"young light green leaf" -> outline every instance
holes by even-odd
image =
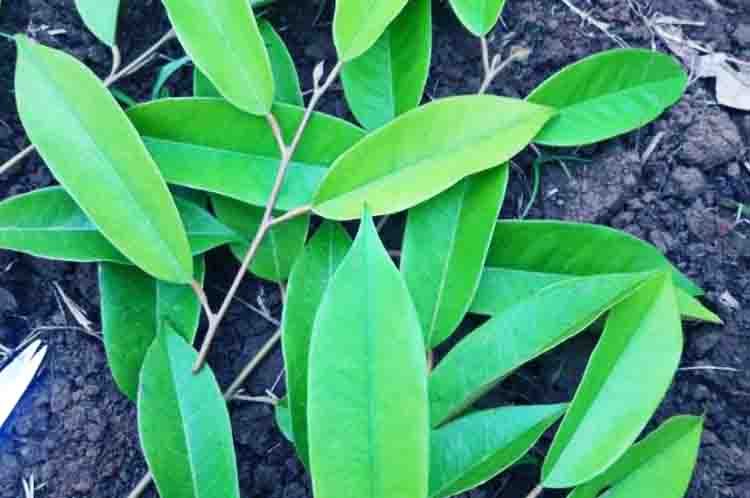
[[[151,93],[151,99],[156,100],[162,97],[162,91],[167,80],[184,66],[190,62],[190,56],[183,56],[183,57],[173,60],[161,67]]]
[[[404,9],[380,37],[374,45],[361,55],[343,66],[341,76],[346,98],[353,114],[362,125],[369,129],[379,128],[399,115],[416,107],[421,102],[429,71],[432,46],[432,29],[431,0],[411,0]]]
[[[137,397],[140,371],[147,352],[165,322],[188,343],[192,343],[199,323],[201,306],[190,285],[180,285],[159,281],[134,267],[103,263],[99,267],[99,283],[101,298],[102,332],[109,365],[116,383],[124,394],[135,401]],[[202,283],[205,271],[204,259],[198,257],[195,261],[195,280]]]
[[[370,48],[384,32],[388,26],[398,15],[405,6],[409,0],[337,0],[336,5],[333,26],[333,33],[334,41],[340,61],[347,62],[358,57]]]
[[[687,489],[696,462],[703,422],[702,417],[686,416],[676,416],[667,421],[641,441],[633,446],[612,466],[593,480],[574,489],[568,498],[596,498],[605,488],[610,488],[607,497],[622,498],[637,496],[641,498],[682,498]]]
[[[264,279],[276,282],[282,282],[288,278],[293,265],[303,248],[307,236],[310,219],[310,215],[303,215],[271,228],[262,242],[250,267],[249,271]],[[211,195],[212,205],[217,216],[221,221],[234,230],[250,239],[254,237],[262,222],[264,210],[232,199],[216,195]],[[244,259],[249,247],[248,240],[230,245],[231,252],[240,262]],[[284,213],[276,211],[275,217]]]
[[[27,253],[37,257],[75,262],[110,262],[124,264],[133,264],[108,241],[64,189],[60,187],[51,187],[12,197],[0,203],[0,248]],[[176,203],[187,232],[193,254],[198,255],[223,244],[240,240],[237,234],[219,222],[203,209],[188,201],[177,199]]]
[[[429,498],[442,498],[456,495],[478,486],[499,474],[523,457],[549,427],[561,417],[566,408],[565,404],[551,405],[504,407],[472,413],[433,431],[431,437]]]
[[[457,16],[464,26],[473,34],[478,37],[487,35],[495,26],[499,18],[505,4],[505,0],[450,0],[450,3]]]
[[[546,457],[542,472],[542,485],[549,488],[565,488],[585,483],[603,472],[621,457],[642,431],[659,404],[671,382],[680,360],[683,342],[681,325],[671,277],[667,272],[659,272],[648,280],[640,289],[614,308],[608,317],[603,334],[591,357],[582,381]]]
[[[140,268],[158,279],[187,284],[193,277],[192,259],[186,235],[176,207],[157,168],[134,129],[115,100],[97,77],[77,60],[61,52],[41,46],[23,36],[17,36],[18,60],[16,71],[16,99],[21,120],[31,140],[57,179],[107,239]]]
[[[282,434],[290,443],[295,444],[293,432],[291,411],[289,407],[289,403],[287,398],[281,398],[274,407],[274,414],[277,427]]]
[[[268,51],[276,89],[275,98],[277,102],[300,106],[304,105],[299,79],[294,63],[283,41],[268,21],[261,19],[258,23],[260,32]],[[194,69],[193,92],[195,97],[221,97],[220,93],[207,77],[198,69],[198,68]]]
[[[662,53],[641,49],[617,49],[596,54],[567,67],[547,80],[528,96],[528,101],[558,109],[559,114],[549,122],[534,140],[538,143],[553,146],[575,146],[591,144],[617,136],[641,127],[653,120],[682,96],[687,85],[688,77],[681,65],[671,57]]]
[[[87,26],[96,36],[103,43],[111,47],[116,45],[117,26],[120,7],[120,0],[75,0],[76,8]]]
[[[274,81],[269,56],[249,4],[246,0],[224,0],[220,2],[206,2],[202,0],[163,0],[174,29],[185,50],[191,57],[194,63],[211,81],[227,100],[240,109],[251,114],[264,115],[270,112],[274,97]]]
[[[191,371],[198,354],[180,336],[171,330],[167,321],[146,355],[141,373],[138,397],[138,429],[145,457],[160,496],[172,498],[239,498],[238,476],[231,427],[226,403],[210,368],[204,367],[197,375]]]
[[[451,335],[466,314],[477,288],[508,181],[508,166],[504,165],[466,178],[448,190],[409,211],[402,250],[401,268],[415,304],[425,336],[425,343],[430,348],[435,347]]]
[[[490,267],[485,267],[476,294],[469,311],[473,313],[485,315],[493,315],[512,305],[519,300],[527,298],[549,285],[562,281],[576,278],[581,275],[571,274],[546,273]],[[680,288],[675,288],[680,313],[684,318],[712,323],[722,323],[721,319],[696,299]],[[624,271],[614,271],[618,273],[627,273]],[[616,270],[616,264],[611,269]]]
[[[425,353],[419,322],[407,288],[379,239],[371,217],[365,212],[356,240],[328,286],[315,320],[309,358],[308,409],[309,452],[314,495],[329,498],[413,498],[427,496],[429,437]]]
[[[535,272],[580,275],[592,275],[610,273],[643,272],[665,269],[671,270],[676,285],[693,295],[702,295],[702,290],[680,272],[653,246],[624,232],[603,226],[586,224],[555,221],[500,221],[495,230],[487,259],[487,266]]]
[[[366,137],[338,158],[327,174],[314,197],[313,206],[316,213],[327,218],[341,220],[357,218],[365,202],[375,215],[388,214],[410,208],[440,193],[467,176],[496,166],[507,161],[524,148],[547,120],[555,114],[553,110],[518,100],[485,95],[455,97],[437,100],[408,112]]]
[[[455,417],[516,369],[581,332],[606,311],[636,290],[650,274],[637,274],[633,273],[583,277],[552,285],[496,315],[465,338],[437,365],[430,378],[430,395],[432,426],[436,427]]]
[[[314,321],[321,301],[330,281],[351,245],[351,239],[340,224],[332,222],[324,222],[319,228],[295,263],[290,277],[282,324],[282,341],[286,374],[287,396],[289,401],[294,438],[299,457],[308,467],[307,413],[308,358]]]
[[[241,112],[223,100],[202,98],[166,99],[134,107],[127,113],[142,135],[167,182],[220,194],[250,204],[263,207],[268,200],[280,161],[278,146],[265,119]],[[365,135],[362,130],[339,119],[320,113],[313,113],[290,166],[276,206],[279,210],[287,210],[309,204],[329,165]],[[276,103],[273,109],[285,137],[289,140],[303,118],[304,109]]]

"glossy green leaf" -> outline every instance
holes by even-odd
[[[276,423],[279,430],[282,434],[290,443],[295,444],[294,439],[292,423],[292,417],[287,398],[283,398],[278,401],[274,408],[274,414]]]
[[[542,485],[551,488],[571,487],[587,482],[603,472],[621,457],[642,431],[653,414],[670,384],[679,364],[683,342],[681,324],[671,277],[667,272],[661,272],[650,278],[635,294],[613,308],[608,317],[603,334],[592,355],[581,383],[548,453],[542,470]]]
[[[151,98],[153,101],[162,97],[162,92],[167,81],[179,70],[190,62],[190,56],[183,56],[183,57],[173,60],[161,67],[158,74],[151,93]]]
[[[516,369],[572,337],[583,330],[610,308],[634,292],[649,274],[613,274],[600,276],[584,277],[565,281],[547,287],[538,293],[497,314],[457,344],[434,369],[430,379],[430,395],[432,426],[438,426],[455,417]]]
[[[296,443],[297,452],[303,462],[308,465],[307,410],[308,358],[314,321],[321,301],[331,279],[351,246],[351,239],[340,224],[332,222],[324,222],[313,236],[305,249],[294,265],[289,281],[282,325],[282,341],[286,374],[287,396],[289,400],[294,439]]]
[[[325,293],[315,321],[309,356],[308,415],[309,453],[314,496],[330,498],[414,498],[427,496],[428,477],[429,429],[425,354],[419,322],[406,285],[381,243],[371,218],[366,212],[352,248],[336,272]]]
[[[178,38],[196,66],[204,73],[227,100],[240,109],[251,114],[264,115],[270,113],[274,95],[274,79],[268,54],[249,4],[246,0],[224,0],[220,2],[206,2],[202,0],[162,0]]]
[[[485,315],[493,315],[512,305],[517,301],[531,296],[547,286],[562,281],[577,278],[576,274],[543,273],[539,272],[490,267],[485,267],[474,300],[471,305],[470,312]],[[683,289],[675,288],[679,308],[683,318],[713,323],[722,323],[721,319]],[[615,273],[625,273],[621,271]]]
[[[682,66],[673,58],[665,54],[643,49],[617,49],[596,54],[567,67],[547,80],[529,95],[528,101],[558,109],[559,114],[549,122],[535,139],[537,143],[553,146],[577,146],[595,143],[640,128],[656,118],[683,95],[689,78]]]
[[[465,177],[496,166],[507,161],[524,148],[555,111],[514,99],[484,95],[440,99],[410,111],[364,138],[336,160],[317,191],[313,203],[314,211],[323,217],[340,220],[357,218],[365,202],[376,215],[392,213],[413,207],[447,189]]]
[[[623,498],[636,496],[640,498],[682,498],[687,490],[695,464],[700,443],[703,421],[702,417],[686,416],[677,416],[670,419],[641,441],[633,446],[613,465],[602,474],[591,481],[576,488],[567,498],[596,498],[605,488],[610,488],[607,498]]]
[[[110,262],[124,264],[132,264],[99,231],[65,190],[60,187],[51,187],[12,197],[0,203],[0,248],[27,253],[37,257],[76,262]],[[188,201],[177,199],[176,203],[187,232],[193,254],[197,255],[229,242],[237,241],[239,236],[214,218],[205,210]]]
[[[505,0],[450,0],[450,3],[457,16],[464,26],[473,34],[478,37],[487,35],[494,27],[498,21],[505,4]]]
[[[414,301],[425,336],[426,346],[435,347],[451,335],[466,314],[477,288],[508,181],[508,166],[504,165],[466,178],[446,191],[409,211],[402,250],[401,269]]]
[[[134,401],[137,397],[140,371],[147,352],[165,322],[187,342],[192,344],[199,322],[201,306],[191,287],[159,281],[134,267],[103,263],[99,267],[99,284],[101,300],[102,332],[109,365],[117,385],[124,394]],[[205,268],[202,257],[195,260],[195,280],[203,282]]]
[[[41,46],[23,36],[17,36],[18,60],[16,71],[16,99],[20,118],[31,140],[55,176],[107,239],[140,268],[159,279],[179,283],[188,283],[193,275],[192,260],[187,238],[176,207],[157,168],[134,129],[115,100],[96,76],[77,60],[61,52]]]
[[[592,275],[610,273],[641,272],[663,269],[671,269],[676,285],[693,295],[702,295],[702,290],[682,274],[653,246],[624,232],[603,226],[586,224],[555,221],[500,221],[496,227],[487,260],[486,266],[536,272],[581,275]]]
[[[169,183],[220,194],[250,204],[263,207],[268,200],[280,161],[278,146],[265,119],[243,113],[222,100],[201,98],[167,99],[138,106],[127,113],[141,134],[165,178]],[[282,211],[309,204],[329,165],[365,135],[362,130],[339,119],[320,113],[313,113],[288,170],[276,207]],[[273,111],[287,140],[291,139],[304,114],[304,109],[276,103]]]
[[[303,248],[307,236],[310,220],[310,215],[303,215],[273,227],[268,232],[261,244],[251,265],[249,271],[264,279],[277,282],[285,281],[289,276],[293,265]],[[212,204],[218,219],[237,232],[245,236],[248,240],[230,245],[231,252],[240,262],[244,259],[249,247],[249,241],[253,238],[260,227],[264,212],[255,206],[251,206],[232,199],[216,195],[211,195]],[[283,213],[275,210],[275,217]]]
[[[346,98],[353,113],[359,122],[369,129],[379,128],[399,115],[416,107],[421,102],[429,71],[432,47],[432,29],[431,0],[410,0],[404,9],[380,37],[374,45],[361,55],[343,66],[341,76]]]
[[[198,355],[184,339],[167,327],[163,327],[146,355],[141,374],[138,398],[138,429],[145,457],[160,496],[172,498],[239,498],[238,476],[231,427],[226,403],[210,367],[205,367],[196,375],[191,370]]]
[[[333,33],[334,41],[340,61],[347,62],[358,57],[370,48],[385,31],[388,26],[399,14],[409,0],[337,0],[333,24]]]
[[[120,0],[75,0],[76,8],[87,26],[96,36],[99,40],[111,47],[116,45],[117,26],[120,7]]]
[[[294,63],[283,41],[268,21],[262,19],[257,22],[268,51],[276,89],[275,98],[277,102],[300,106],[304,104],[298,76]],[[196,97],[221,97],[220,93],[207,77],[197,68],[194,71],[193,90]]]
[[[548,428],[561,417],[566,407],[565,403],[554,405],[522,406],[504,407],[472,413],[432,432],[431,439],[429,497],[434,498],[450,497],[474,488],[496,476],[522,458]]]

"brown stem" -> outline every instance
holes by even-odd
[[[235,295],[267,232],[274,224],[272,215],[289,166],[314,109],[322,96],[336,79],[343,64],[339,62],[333,69],[324,83],[316,88],[306,109],[304,115],[290,144],[286,147],[277,120],[270,114],[267,116],[269,124],[277,139],[281,155],[280,165],[277,174],[260,226],[244,258],[241,266],[222,304],[210,325],[193,368],[194,372],[198,372],[205,363],[210,347],[218,331],[219,326],[223,319]],[[288,212],[279,218],[292,219],[286,215],[299,216],[310,211],[308,206]]]

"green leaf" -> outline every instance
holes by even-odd
[[[457,16],[464,26],[473,34],[478,37],[486,36],[495,26],[499,18],[505,4],[505,0],[450,0],[450,3]]]
[[[638,291],[614,308],[608,317],[603,334],[592,355],[581,383],[548,453],[542,471],[542,484],[549,488],[562,488],[575,486],[587,482],[603,472],[621,457],[642,431],[653,414],[670,384],[679,364],[683,341],[679,314],[670,275],[666,272],[660,272],[648,280]]]
[[[641,49],[617,49],[596,54],[567,67],[547,80],[528,96],[528,101],[558,109],[559,115],[549,122],[535,139],[537,143],[553,146],[575,146],[591,144],[640,128],[655,119],[683,95],[689,79],[684,69],[674,58],[662,53]]]
[[[277,403],[274,408],[275,421],[279,430],[282,434],[290,443],[295,444],[292,425],[292,418],[291,411],[289,407],[289,403],[287,398],[282,398]]]
[[[465,177],[496,166],[507,161],[524,148],[543,125],[555,113],[551,109],[512,99],[485,95],[456,97],[437,100],[408,112],[363,139],[336,160],[320,186],[313,201],[314,211],[323,217],[340,220],[357,218],[365,202],[375,215],[389,214],[413,207],[447,189]]]
[[[315,321],[310,351],[308,401],[309,449],[314,496],[330,498],[414,498],[427,496],[428,474],[429,430],[425,354],[419,322],[406,286],[383,246],[369,214],[365,213],[356,240],[328,286]]]
[[[60,187],[51,187],[12,197],[0,203],[0,248],[27,253],[37,257],[76,262],[110,262],[124,264],[133,264],[108,241],[64,189]],[[239,240],[239,236],[214,218],[205,210],[188,201],[177,199],[176,203],[186,229],[193,254],[198,255],[223,244]]]
[[[298,455],[305,465],[309,467],[307,425],[308,356],[315,317],[324,294],[335,272],[351,246],[351,240],[347,232],[338,223],[324,222],[319,228],[295,263],[290,276],[282,324],[282,341],[286,371],[287,396],[290,404],[291,422]]]
[[[579,277],[574,274],[568,274],[546,273],[490,267],[485,267],[474,300],[471,305],[470,312],[485,315],[493,315],[512,305],[517,301],[531,296],[545,287],[552,284]],[[681,288],[675,288],[679,309],[684,318],[718,324],[722,323],[721,319]]]
[[[174,29],[185,50],[191,57],[194,63],[211,81],[227,100],[240,109],[251,114],[264,115],[270,113],[274,95],[274,82],[270,60],[249,3],[245,0],[224,0],[220,2],[206,2],[202,0],[163,0]]]
[[[76,8],[87,26],[95,35],[100,41],[111,47],[116,45],[117,26],[120,6],[120,0],[75,0]]]
[[[172,498],[203,498],[208,497],[239,498],[239,487],[232,433],[227,406],[211,369],[205,366],[198,374],[193,374],[192,367],[198,354],[168,326],[163,327],[147,354],[142,369],[138,398],[138,427],[144,454],[160,496]]]
[[[567,498],[596,498],[602,490],[610,488],[607,496],[611,498],[622,498],[636,496],[640,498],[682,498],[687,490],[696,461],[703,424],[703,417],[685,416],[677,416],[670,419],[626,452],[623,457],[603,473],[591,481],[576,488]]]
[[[556,405],[516,406],[499,408],[472,413],[432,432],[431,439],[429,497],[440,498],[453,496],[474,488],[496,476],[522,458],[548,428],[562,416],[566,407],[565,403]]]
[[[251,265],[249,271],[264,279],[276,282],[280,282],[287,279],[294,263],[302,250],[307,236],[310,219],[310,215],[303,215],[273,227],[268,232],[261,244]],[[214,210],[218,218],[229,227],[251,240],[259,229],[262,222],[264,210],[224,197],[212,194],[211,199]],[[249,247],[249,241],[229,245],[232,252],[240,263],[244,259]],[[274,217],[283,213],[276,210]]]
[[[432,27],[431,0],[410,0],[402,12],[388,27],[373,46],[361,55],[343,66],[341,77],[347,101],[355,117],[368,129],[377,129],[401,114],[414,108],[421,102],[429,71],[432,46]]]
[[[385,31],[388,26],[398,15],[405,6],[408,0],[337,0],[336,5],[333,26],[333,36],[338,55],[341,62],[347,62],[359,56],[369,49]]]
[[[138,106],[128,111],[128,115],[142,135],[167,182],[223,195],[249,204],[264,207],[269,197],[280,161],[278,146],[265,119],[244,113],[220,99],[187,98],[183,99],[166,99]],[[309,204],[329,165],[365,135],[362,130],[339,119],[320,113],[313,113],[290,166],[276,206],[279,210],[287,210]],[[272,109],[288,141],[303,118],[304,109],[276,103]]]
[[[430,395],[432,426],[436,427],[455,417],[516,369],[581,332],[606,311],[632,293],[651,274],[614,274],[601,276],[583,277],[562,282],[547,287],[532,297],[519,301],[513,306],[496,315],[465,338],[437,365],[430,378]]]
[[[109,365],[116,383],[122,392],[132,400],[137,400],[139,375],[147,352],[165,322],[187,342],[192,344],[199,322],[201,306],[191,286],[173,284],[157,280],[134,267],[104,263],[99,265],[99,284],[101,300],[102,332]],[[195,280],[202,283],[205,271],[205,266],[202,258],[196,258],[195,263]]]
[[[280,36],[276,33],[270,23],[262,19],[258,22],[260,33],[264,40],[270,59],[276,90],[275,98],[277,102],[300,106],[304,105],[299,79],[293,60]],[[197,68],[194,71],[193,94],[198,97],[221,97],[220,93],[207,77]]]
[[[414,301],[422,326],[427,347],[435,347],[450,336],[464,317],[471,303],[477,288],[508,181],[508,166],[504,165],[466,178],[448,190],[409,211],[402,251],[401,269]]]
[[[31,140],[55,176],[107,239],[139,267],[156,278],[177,283],[187,283],[192,279],[193,269],[188,241],[176,207],[162,178],[140,139],[114,98],[92,72],[75,59],[61,52],[38,45],[24,36],[17,36],[18,60],[16,71],[16,99],[20,118]]]
[[[653,246],[624,232],[603,226],[586,224],[555,221],[500,221],[496,227],[487,260],[487,266],[509,269],[547,273],[570,274],[583,276],[610,273],[643,272],[669,268],[672,272],[676,285],[693,295],[702,295],[702,290],[682,274]]]
[[[184,66],[190,62],[190,56],[185,56],[171,61],[160,68],[157,78],[152,89],[151,98],[152,100],[156,100],[162,97],[162,89],[171,76]]]

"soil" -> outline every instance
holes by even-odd
[[[693,82],[685,98],[656,122],[639,131],[601,145],[568,152],[592,161],[588,163],[568,163],[570,176],[554,164],[543,169],[540,195],[529,216],[607,223],[653,243],[707,291],[705,302],[720,314],[726,325],[687,325],[683,366],[729,367],[737,370],[681,370],[654,421],[659,422],[676,413],[705,414],[707,426],[689,498],[750,498],[750,374],[750,223],[735,224],[735,210],[725,208],[733,201],[750,203],[750,114],[717,106],[710,81]],[[34,474],[41,497],[125,497],[146,469],[138,443],[135,408],[114,386],[100,341],[76,329],[41,330],[50,350],[41,374],[0,433],[0,498],[21,497],[21,479]],[[492,45],[496,51],[505,43],[532,49],[527,63],[514,65],[491,88],[496,93],[520,98],[560,67],[595,52],[616,47],[615,41],[582,20],[559,0],[510,0]],[[98,295],[95,266],[54,263],[0,250],[0,343],[13,347],[39,327],[76,326],[55,293],[55,283],[98,324]],[[243,497],[295,498],[310,497],[309,480],[291,448],[275,427],[271,409],[267,405],[234,403],[231,407]],[[6,0],[0,9],[0,32],[24,32],[44,43],[70,52],[104,76],[109,69],[109,52],[82,26],[71,0]],[[691,38],[711,48],[750,61],[750,6],[743,0],[640,0],[641,7],[706,24],[685,29]],[[524,369],[494,392],[491,400],[558,401],[570,399],[595,339],[585,334]],[[432,98],[477,91],[481,69],[477,42],[460,26],[445,3],[436,1],[433,66],[427,94]],[[331,4],[315,26],[317,4],[282,0],[267,11],[291,49],[306,88],[310,88],[312,68],[320,59],[335,60],[330,34]],[[276,328],[238,300],[229,314],[209,359],[224,386]],[[126,61],[143,51],[170,27],[158,0],[140,0],[123,9],[119,44]],[[12,77],[15,59],[13,45],[0,39],[0,164],[28,144],[15,112]],[[653,36],[624,0],[574,0],[632,46],[651,47]],[[538,470],[530,465],[516,467],[465,496],[487,498],[523,496],[533,486]],[[51,184],[55,182],[39,158],[34,156],[0,179],[0,199]],[[135,99],[147,100],[160,65],[183,54],[177,42],[171,42],[155,61],[117,87]],[[532,157],[520,156],[502,216],[517,217],[529,199]],[[208,288],[215,302],[237,267],[226,250],[210,256]],[[244,387],[249,394],[261,394],[276,384],[283,367],[278,349]],[[277,317],[281,309],[275,286],[247,278],[239,295],[247,303],[262,299]],[[324,99],[322,110],[349,118],[339,88]],[[186,94],[190,87],[190,69],[183,69],[168,84],[172,94]],[[645,162],[643,155],[657,135],[661,138]],[[283,380],[274,392],[283,394]]]

